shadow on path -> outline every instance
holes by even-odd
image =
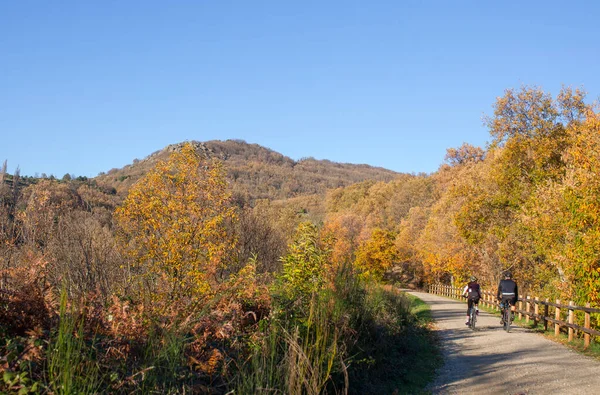
[[[487,312],[480,312],[478,319],[479,327],[474,331],[465,326],[466,310],[466,303],[429,294],[409,291],[429,305],[436,325],[436,331],[440,340],[445,360],[444,366],[439,370],[437,379],[429,388],[433,394],[459,393],[502,394],[536,394],[549,393],[572,394],[587,394],[600,393],[600,363],[593,359],[580,355],[561,345],[546,339],[525,328],[513,326],[508,334],[499,324],[499,317]]]

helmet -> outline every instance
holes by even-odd
[[[509,271],[505,271],[504,273],[504,277],[507,278],[512,278],[512,273]]]
[[[470,281],[473,282],[477,281],[477,277],[473,275],[470,277]]]

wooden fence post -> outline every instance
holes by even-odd
[[[555,308],[555,320],[559,321],[561,317],[560,314],[560,310],[561,310],[559,306],[560,304],[560,300],[558,299],[556,299],[556,304],[557,306]],[[558,322],[555,322],[555,336],[559,336],[560,332],[560,326]]]
[[[544,331],[546,332],[548,329],[548,318],[547,320],[549,313],[549,300],[547,297],[545,300],[546,303],[544,307],[544,319],[543,317],[544,323]]]
[[[522,315],[523,306],[523,302],[521,299],[518,303],[518,307],[519,311],[518,316],[519,319],[522,319],[523,313]]]
[[[533,319],[534,327],[537,327],[538,323],[539,307],[539,299],[540,298],[536,297],[534,299],[534,315]]]
[[[529,323],[530,319],[530,297],[528,294],[526,297],[526,323]]]
[[[569,324],[573,324],[574,322],[574,310],[570,308],[569,307],[568,318],[568,322]],[[568,330],[568,340],[570,343],[573,339],[573,337],[574,331],[572,327],[569,327]],[[569,301],[569,306],[573,306],[573,302],[571,301]]]
[[[584,326],[584,328],[589,329],[590,329],[590,314],[587,310],[585,313]],[[590,336],[588,333],[584,333],[584,349],[588,348],[590,344]],[[590,303],[586,303],[586,308],[590,308]]]

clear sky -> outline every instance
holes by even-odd
[[[587,89],[591,101],[600,94],[600,3],[595,1],[280,1],[179,0],[175,1],[0,1],[0,161],[7,160],[10,174],[19,166],[23,175],[82,175],[90,177],[142,158],[167,145],[187,140],[241,139],[268,147],[294,159],[305,157],[379,166],[401,172],[433,172],[441,165],[447,148],[460,146],[464,142],[484,147],[489,138],[481,116],[491,113],[494,101],[507,88],[534,85],[555,94],[563,84]]]

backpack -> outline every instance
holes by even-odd
[[[480,297],[480,285],[477,283],[472,282],[467,284],[468,290],[467,289],[468,294],[468,298],[471,299],[479,299]]]

